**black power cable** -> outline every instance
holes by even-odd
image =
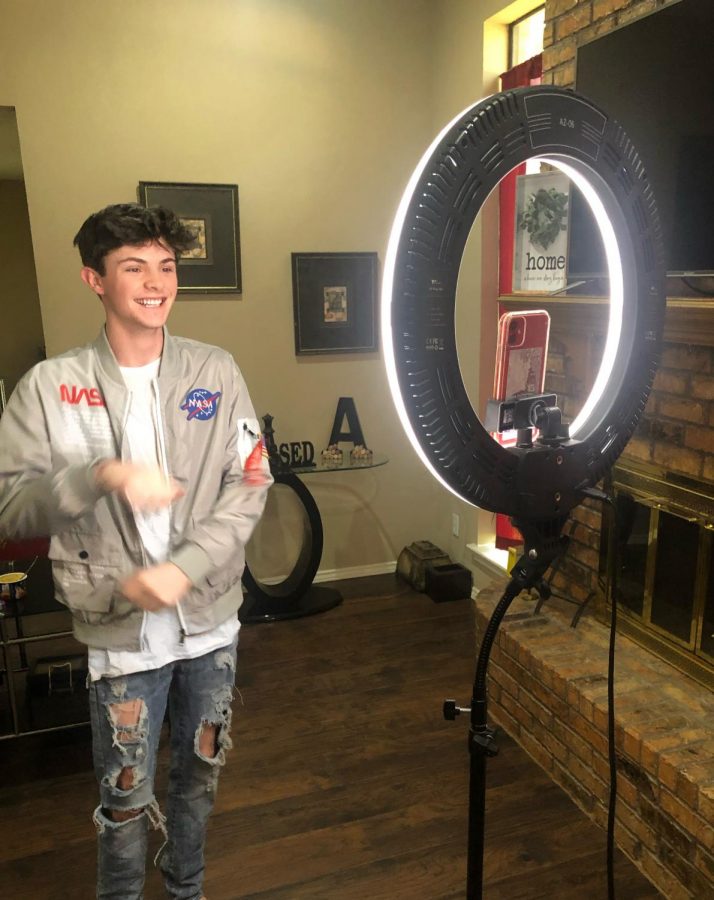
[[[617,612],[617,547],[615,541],[614,556],[610,569],[610,584],[611,612],[608,657],[607,689],[608,707],[607,729],[608,733],[609,794],[608,803],[606,863],[607,871],[608,900],[615,900],[614,861],[615,843],[614,838],[617,795],[617,762],[615,736],[615,704],[614,691]],[[583,491],[587,496],[611,507],[613,518],[611,524],[611,533],[617,535],[617,509],[612,496],[595,488]]]
[[[615,739],[615,713],[614,688],[615,666],[615,647],[617,616],[616,576],[613,574],[611,581],[611,614],[608,662],[608,750],[610,783],[607,828],[607,866],[608,896],[609,900],[614,900],[615,893],[614,884],[614,835],[617,792],[617,765]],[[616,559],[612,568],[614,574],[617,566]]]
[[[714,287],[710,286],[712,279],[711,277],[707,278],[703,286],[701,286],[690,278],[682,276],[681,281],[695,293],[701,296],[714,297]]]

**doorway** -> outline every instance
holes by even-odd
[[[0,107],[0,236],[0,414],[2,411],[3,395],[9,396],[21,376],[36,363],[45,358],[45,341],[41,314],[29,216],[16,115],[14,107]]]

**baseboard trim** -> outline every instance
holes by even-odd
[[[337,569],[322,569],[318,571],[314,579],[314,583],[366,577],[383,574],[390,574],[395,573],[397,564],[395,560],[378,563]]]
[[[365,577],[376,575],[395,573],[397,564],[396,560],[379,563],[336,569],[326,569],[318,570],[313,580],[313,584],[325,582]],[[268,585],[274,585],[283,582],[288,576],[285,574],[261,579],[261,583]]]

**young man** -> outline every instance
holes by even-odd
[[[202,897],[205,829],[214,801],[218,773],[228,749],[244,548],[262,511],[272,481],[257,422],[243,378],[228,352],[169,334],[164,327],[177,293],[177,255],[192,245],[192,233],[168,210],[122,203],[89,216],[75,238],[84,266],[80,275],[104,306],[106,322],[95,342],[38,364],[19,382],[0,421],[0,538],[51,534],[51,554],[57,597],[71,609],[75,636],[88,645],[94,766],[100,786],[100,804],[93,815],[98,835],[98,898],[142,898],[148,824],[164,833],[160,864],[170,897],[195,900]],[[164,816],[153,793],[157,746],[167,704],[169,709],[171,756],[170,783]]]

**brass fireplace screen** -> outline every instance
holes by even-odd
[[[616,565],[616,585],[621,631],[710,688],[714,687],[714,496],[700,482],[633,467],[629,464],[616,466],[612,476],[616,510],[615,516],[608,512],[603,521],[600,568],[610,603],[613,569]]]

